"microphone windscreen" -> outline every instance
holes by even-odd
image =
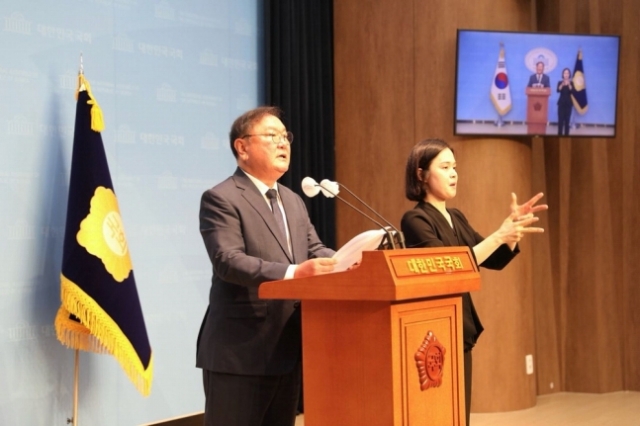
[[[328,198],[332,198],[339,194],[339,186],[337,182],[330,181],[327,179],[323,179],[320,184],[320,187],[324,196]]]
[[[306,177],[302,180],[301,185],[302,189],[305,195],[310,198],[315,196],[320,192],[320,188],[317,183],[313,178],[309,177]]]

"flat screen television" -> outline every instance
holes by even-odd
[[[457,35],[454,122],[454,135],[552,135],[566,137],[614,137],[616,133],[616,114],[620,37],[615,35],[594,35],[506,32],[459,29]]]

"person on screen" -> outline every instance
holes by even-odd
[[[550,80],[548,75],[544,74],[544,63],[540,61],[536,65],[536,74],[531,75],[528,83],[528,87],[545,88],[550,88]]]
[[[569,135],[571,112],[573,106],[571,96],[571,92],[573,91],[573,87],[571,77],[571,72],[569,68],[564,68],[562,72],[562,80],[558,83],[557,90],[559,95],[557,103],[558,113],[558,135]]]
[[[401,220],[401,230],[404,234],[407,248],[428,247],[468,246],[477,264],[486,268],[499,270],[505,267],[519,252],[518,242],[527,234],[544,232],[543,228],[530,226],[539,220],[534,213],[547,209],[547,205],[536,205],[543,195],[539,193],[522,205],[518,205],[516,195],[512,193],[511,212],[496,231],[485,239],[473,229],[462,212],[456,209],[446,207],[446,202],[456,197],[458,177],[454,152],[446,142],[440,139],[426,139],[415,145],[410,153],[406,164],[405,183],[405,196],[411,201],[417,202],[416,206],[405,213]],[[462,298],[466,416],[468,426],[470,418],[472,366],[471,351],[483,329],[469,293],[464,293]]]
[[[337,261],[331,257],[335,252],[324,246],[310,221],[305,205],[300,197],[277,181],[289,168],[292,136],[280,120],[281,111],[275,107],[260,107],[245,113],[235,120],[230,130],[230,145],[238,166],[232,176],[202,194],[200,208],[200,231],[213,268],[213,275],[208,308],[201,326],[197,343],[196,366],[202,369],[205,394],[205,426],[249,426],[294,425],[301,383],[301,334],[300,303],[293,300],[263,300],[258,297],[258,287],[262,282],[331,273]]]

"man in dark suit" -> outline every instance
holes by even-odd
[[[200,230],[213,267],[213,276],[208,309],[199,332],[197,348],[197,367],[202,368],[205,393],[205,426],[294,426],[301,379],[301,342],[300,303],[292,300],[263,300],[258,298],[258,287],[262,282],[330,273],[337,261],[330,258],[334,252],[323,245],[310,221],[304,204],[300,197],[276,181],[289,169],[291,135],[280,120],[280,111],[274,107],[260,107],[243,114],[232,125],[229,142],[238,165],[234,175],[203,193],[200,210]]]
[[[528,83],[528,87],[546,88],[550,87],[550,80],[548,75],[544,74],[544,63],[539,61],[536,65],[536,74],[531,75]]]

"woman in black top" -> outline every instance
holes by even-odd
[[[500,270],[510,262],[519,251],[517,244],[526,233],[543,232],[543,229],[529,226],[538,220],[534,213],[547,209],[546,205],[535,205],[544,194],[539,193],[526,203],[518,206],[516,196],[512,193],[511,213],[503,222],[499,229],[486,238],[478,234],[459,210],[446,208],[446,201],[455,197],[457,190],[457,175],[455,158],[451,147],[445,142],[439,139],[427,139],[415,145],[410,154],[406,165],[405,190],[407,199],[418,203],[415,207],[404,214],[401,223],[401,229],[408,247],[468,246],[476,261],[482,267]],[[471,395],[471,375],[472,367],[471,350],[483,329],[469,293],[462,296],[464,353],[466,418],[469,426]]]
[[[562,70],[562,80],[558,83],[557,90],[560,94],[557,101],[558,111],[558,135],[569,135],[569,127],[572,105],[571,92],[573,91],[573,87],[571,79],[571,72],[568,67]]]

